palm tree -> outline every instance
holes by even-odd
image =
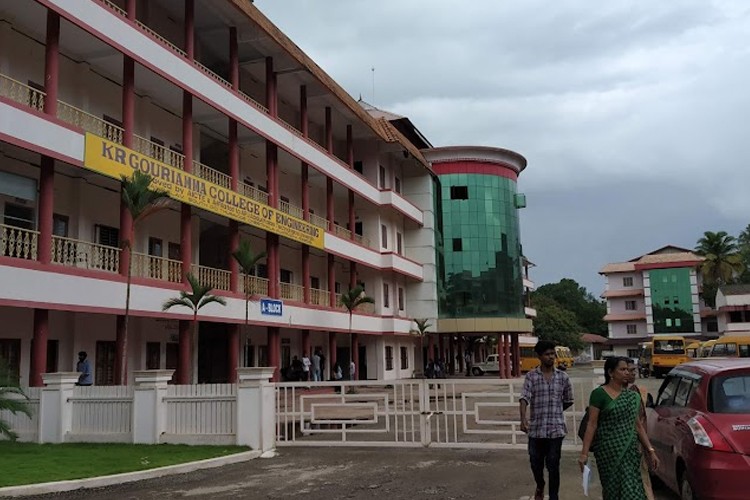
[[[31,418],[31,411],[26,402],[27,397],[17,384],[12,381],[8,375],[7,371],[0,365],[0,412],[7,411],[13,414],[22,413]],[[8,423],[0,418],[0,436],[8,439],[14,441],[18,438],[17,434],[12,431]]]
[[[413,320],[416,325],[416,329],[412,329],[410,333],[417,335],[419,339],[420,351],[419,349],[420,356],[423,356],[423,343],[424,339],[427,335],[429,333],[428,329],[432,326],[429,322],[428,318],[424,318],[422,319],[415,319]],[[427,360],[422,359],[422,365],[424,370]],[[429,353],[430,355],[433,353]]]
[[[343,306],[347,309],[349,316],[349,328],[350,350],[350,362],[354,360],[355,353],[353,353],[352,328],[352,316],[354,311],[360,306],[367,303],[374,304],[375,300],[364,293],[364,286],[358,285],[342,294],[340,301]]]
[[[266,257],[266,252],[261,252],[257,254],[254,254],[251,248],[250,242],[247,240],[241,240],[238,249],[233,252],[232,253],[233,258],[237,261],[243,273],[246,277],[252,274],[258,262]],[[245,325],[247,326],[249,319],[249,305],[250,299],[253,294],[253,290],[246,286],[246,283],[243,283],[243,290],[244,290],[246,306],[245,311]]]
[[[168,300],[162,305],[162,310],[165,311],[177,306],[186,307],[193,311],[191,342],[191,346],[192,360],[191,361],[192,383],[197,383],[197,329],[198,323],[197,319],[198,311],[203,307],[211,303],[218,303],[225,306],[226,302],[223,298],[210,294],[213,288],[208,285],[203,285],[192,273],[188,273],[186,277],[191,288],[191,292],[181,291],[179,297],[175,297]]]
[[[703,236],[698,241],[695,250],[697,254],[705,257],[701,270],[708,283],[719,285],[729,283],[735,275],[743,273],[744,267],[736,238],[727,234],[727,232],[723,231],[716,232],[706,231]]]
[[[130,178],[122,175],[121,180],[122,187],[121,192],[122,201],[133,221],[133,235],[122,234],[121,249],[123,253],[132,249],[131,235],[134,239],[137,224],[155,212],[164,208],[168,202],[168,192],[161,190],[154,190],[150,188],[153,178],[137,169]],[[116,376],[120,385],[125,385],[127,381],[126,365],[127,361],[128,326],[129,320],[132,272],[132,251],[131,257],[128,261],[125,309],[121,357],[119,361],[119,372]]]

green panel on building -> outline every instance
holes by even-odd
[[[692,294],[690,278],[691,268],[674,268],[672,269],[660,269],[650,271],[650,286],[654,326],[654,333],[691,333],[695,331],[693,316]]]

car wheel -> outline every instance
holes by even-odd
[[[683,471],[680,477],[680,484],[679,482],[680,490],[680,496],[681,500],[697,500],[693,490],[689,476],[687,471]]]
[[[480,369],[476,367],[472,369],[472,374],[475,376],[481,376],[483,375],[483,371]]]

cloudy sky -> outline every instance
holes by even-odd
[[[528,207],[520,213],[525,254],[538,265],[533,276],[538,285],[571,276],[598,296],[605,284],[597,272],[607,262],[627,260],[667,244],[691,247],[705,230],[725,230],[736,236],[750,221],[750,1],[672,0],[668,2],[610,0],[601,3],[584,0],[475,0],[464,2],[434,0],[255,0],[255,4],[355,98],[360,95],[377,106],[408,116],[434,145],[478,144],[512,149],[526,156],[529,166],[519,179],[519,190],[527,194]],[[375,68],[374,98],[371,67]]]

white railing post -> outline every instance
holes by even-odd
[[[419,391],[420,430],[421,444],[425,447],[429,447],[431,443],[432,439],[431,425],[430,424],[431,416],[428,411],[429,407],[429,380],[427,379],[420,380]]]
[[[161,436],[166,432],[167,414],[167,406],[164,401],[167,391],[168,382],[171,380],[174,370],[144,370],[142,371],[134,371],[134,379],[135,383],[132,414],[132,439],[134,444],[159,444]]]
[[[236,425],[236,445],[250,446],[254,450],[265,452],[275,448],[276,425],[275,392],[275,386],[271,381],[275,370],[274,366],[261,368],[238,368],[237,402],[236,407],[237,414]]]
[[[79,372],[59,372],[42,374],[44,386],[41,391],[38,420],[39,424],[38,443],[64,443],[66,436],[72,431],[72,403],[73,389],[80,376]]]

